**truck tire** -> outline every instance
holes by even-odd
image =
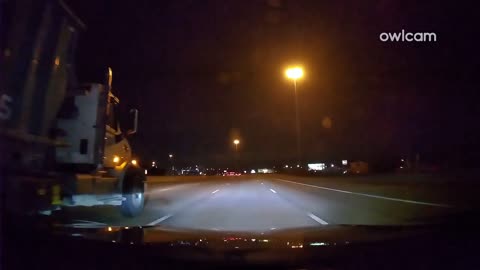
[[[145,203],[144,182],[142,176],[138,174],[134,174],[126,177],[125,182],[123,193],[123,197],[126,198],[122,201],[121,208],[121,212],[123,216],[130,217],[134,217],[140,214],[143,210]]]

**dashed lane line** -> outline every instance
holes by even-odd
[[[169,215],[166,215],[162,217],[147,224],[147,226],[154,226],[166,220],[172,216],[173,215],[167,214]]]
[[[311,213],[308,213],[307,215],[314,220],[319,223],[323,225],[328,225],[328,223],[326,221]]]

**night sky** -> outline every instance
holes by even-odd
[[[341,159],[388,160],[420,154],[422,161],[443,164],[460,164],[480,158],[478,93],[479,49],[478,9],[466,3],[433,1],[338,1],[262,0],[202,1],[198,0],[148,1],[66,1],[88,27],[78,41],[77,70],[80,80],[102,82],[105,67],[112,66],[114,73],[113,87],[124,108],[138,108],[140,112],[139,131],[132,140],[134,151],[143,161],[155,160],[166,163],[170,152],[181,164],[231,165],[234,137],[240,138],[240,158],[243,165],[265,165],[296,159],[293,83],[285,78],[283,72],[288,65],[299,64],[305,68],[305,78],[298,83],[304,161],[315,161]],[[436,32],[437,42],[380,42],[380,32],[397,32],[403,29],[412,32]]]

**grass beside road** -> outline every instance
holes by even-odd
[[[335,189],[403,199],[435,203],[446,204],[459,207],[471,207],[480,208],[480,196],[478,196],[478,191],[480,187],[480,181],[476,181],[477,175],[463,175],[459,176],[451,175],[392,174],[361,176],[296,176],[281,174],[265,176],[268,178],[276,178]]]

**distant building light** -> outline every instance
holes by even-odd
[[[348,160],[342,160],[342,165],[348,165]]]
[[[148,172],[145,168],[144,172],[146,176],[148,173]]]
[[[306,165],[308,166],[308,170],[313,171],[320,171],[325,169],[326,167],[325,163],[313,163]]]
[[[247,172],[246,170],[243,171],[245,175]]]
[[[331,164],[330,167],[333,167],[331,168],[335,167],[334,164]]]
[[[285,168],[288,168],[290,166],[286,165],[285,164]]]
[[[313,242],[309,244],[311,245],[309,246],[324,246],[329,245],[329,243],[323,242]]]
[[[251,171],[251,174],[255,174],[256,172],[253,168]]]
[[[297,168],[301,167],[299,166],[301,165],[297,164]]]

